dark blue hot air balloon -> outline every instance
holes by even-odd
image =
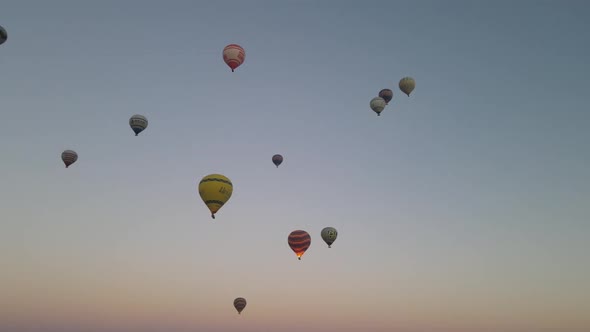
[[[283,162],[283,158],[282,155],[278,154],[275,154],[272,158],[272,162],[276,165],[277,169],[282,162]]]

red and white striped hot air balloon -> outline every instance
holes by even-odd
[[[244,62],[245,58],[245,50],[240,46],[236,44],[228,44],[223,50],[223,59],[226,64],[231,68],[232,72]]]

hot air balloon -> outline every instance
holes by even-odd
[[[66,150],[62,152],[61,157],[61,158],[64,163],[66,168],[67,168],[71,165],[77,161],[78,157],[77,153],[75,151],[71,150]]]
[[[132,130],[135,132],[135,136],[139,136],[137,135],[146,129],[148,125],[148,121],[146,117],[142,115],[136,114],[129,119],[129,124]]]
[[[331,244],[336,240],[338,234],[336,229],[332,227],[325,227],[321,232],[321,236],[324,241],[325,241],[329,248],[331,248]]]
[[[223,50],[223,58],[225,63],[231,68],[232,72],[244,62],[245,58],[245,50],[240,46],[236,44],[228,44]]]
[[[0,45],[7,41],[7,33],[5,29],[1,26],[0,27]]]
[[[411,77],[403,77],[399,82],[399,86],[400,90],[406,94],[409,98],[411,92],[415,89],[415,80]]]
[[[246,307],[247,303],[245,299],[241,297],[239,297],[234,300],[234,306],[240,315],[241,313],[245,307]]]
[[[292,231],[288,237],[288,243],[290,247],[296,254],[299,260],[301,260],[301,258],[305,252],[310,246],[311,242],[311,238],[309,234],[305,231],[301,230]]]
[[[272,158],[272,162],[276,165],[277,169],[282,162],[283,162],[283,158],[282,155],[278,154],[275,154]]]
[[[374,97],[370,102],[370,107],[373,111],[377,113],[377,114],[379,117],[381,112],[382,112],[386,105],[386,103],[384,99],[380,97]]]
[[[198,188],[200,196],[211,212],[211,217],[215,220],[215,214],[230,198],[233,191],[233,184],[228,178],[220,174],[211,174],[202,178],[199,184]]]
[[[384,99],[387,105],[392,99],[393,97],[393,91],[389,89],[383,89],[379,92],[378,96]]]

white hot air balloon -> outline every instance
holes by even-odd
[[[374,97],[370,102],[370,107],[373,111],[377,113],[378,116],[380,116],[380,114],[384,109],[386,106],[386,102],[383,98],[379,97]]]
[[[138,114],[134,114],[129,120],[129,124],[132,130],[135,132],[135,136],[138,136],[139,133],[146,129],[148,125],[148,121],[146,117]]]

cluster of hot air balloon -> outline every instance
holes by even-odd
[[[239,45],[235,44],[231,44],[224,47],[222,54],[224,62],[229,66],[232,72],[244,62],[245,58],[245,50]],[[129,124],[136,136],[147,128],[148,124],[147,118],[143,115],[135,114],[129,120]],[[72,150],[64,150],[61,156],[66,168],[67,168],[78,160],[78,154]],[[230,192],[225,200],[207,200],[206,203],[212,213],[212,217],[215,218],[214,215],[223,205],[231,195],[231,187]],[[5,42],[7,38],[6,30],[0,25],[0,44]],[[275,155],[273,158],[273,162],[278,167],[282,162],[282,155]]]
[[[290,233],[288,237],[288,243],[291,248],[295,253],[299,261],[303,255],[311,245],[311,237],[307,231],[301,230],[295,230]],[[336,229],[332,227],[325,227],[321,232],[321,236],[324,241],[328,246],[329,249],[336,239],[338,233]]]
[[[143,115],[135,114],[129,120],[129,124],[136,136],[147,128],[148,124],[147,118]],[[73,150],[66,150],[61,153],[61,158],[66,168],[67,168],[78,160],[78,154]]]
[[[211,213],[211,217],[215,220],[215,215],[231,198],[233,191],[232,181],[227,177],[221,174],[210,174],[203,177],[198,184],[198,191],[201,198]],[[311,244],[311,235],[304,230],[294,230],[287,236],[287,242],[299,261]],[[233,72],[245,61],[245,51],[240,45],[230,44],[225,47],[222,53],[223,59]],[[371,109],[379,115],[393,98],[393,91],[389,89],[384,89],[379,92],[378,97],[373,98],[370,103]],[[129,118],[129,124],[136,137],[148,127],[148,120],[144,115],[134,114]],[[321,237],[330,249],[339,234],[334,227],[324,227],[321,232]],[[61,158],[67,169],[78,160],[78,153],[69,149],[62,152]],[[415,87],[415,80],[410,77],[404,77],[399,82],[399,89],[409,96]],[[245,308],[247,303],[245,298],[239,297],[232,302],[239,315]],[[278,168],[285,160],[281,154],[272,155],[272,163]],[[0,45],[7,41],[7,31],[0,25]]]
[[[201,198],[211,213],[211,217],[215,220],[215,214],[228,202],[232,195],[233,191],[233,184],[229,178],[221,174],[209,174],[201,179],[198,186],[198,191]],[[309,234],[302,230],[292,231],[288,238],[288,243],[291,248],[296,254],[299,259],[309,247],[311,243],[311,238]],[[321,231],[321,236],[330,248],[332,244],[336,239],[337,233],[335,228],[331,227],[326,227]],[[274,164],[278,166],[282,161],[282,156],[279,158],[275,154],[272,159]]]
[[[390,89],[383,89],[379,92],[378,96],[371,99],[370,103],[370,107],[379,117],[380,114],[385,108],[393,98],[393,91]],[[398,82],[399,89],[403,92],[409,97],[411,92],[415,89],[415,80],[411,77],[404,77]]]

